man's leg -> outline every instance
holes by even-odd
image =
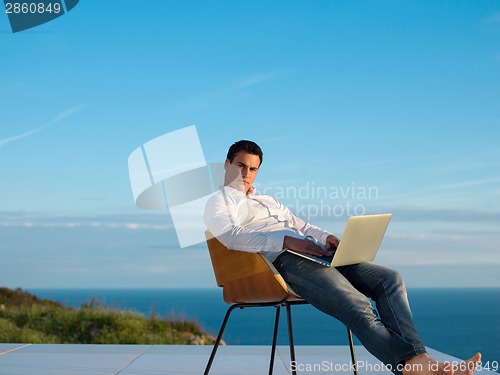
[[[385,275],[385,269],[379,269],[375,270],[370,267],[358,267],[352,270],[350,266],[336,268],[327,268],[289,253],[283,253],[274,263],[277,269],[291,287],[316,308],[336,318],[346,325],[372,354],[387,365],[394,367],[404,360],[425,353],[425,348],[416,334],[407,305],[406,294],[402,297],[397,295],[401,293],[401,285],[387,285],[400,283],[391,279],[400,279],[395,273],[389,272]],[[364,286],[365,292],[377,300],[377,306],[382,309],[380,318],[366,295],[352,284],[363,284],[357,280],[366,275],[370,280],[367,284],[379,284],[371,286]],[[384,319],[390,321],[386,326]],[[409,314],[409,317],[399,315]]]
[[[349,266],[337,267],[338,271],[360,292],[374,301],[381,321],[386,328],[394,333],[411,346],[408,352],[399,352],[395,359],[396,363],[401,363],[405,360],[419,354],[425,353],[425,347],[420,338],[415,326],[410,308],[405,285],[400,273],[392,269],[371,263],[361,263]]]
[[[403,371],[405,375],[420,374],[449,374],[453,373],[451,363],[439,363],[428,355],[415,327],[407,296],[406,288],[399,272],[388,268],[371,263],[361,263],[351,266],[339,267],[338,269],[355,288],[368,297],[375,301],[380,318],[384,325],[414,347],[410,352],[401,354],[394,360],[401,365],[405,364]],[[454,370],[455,375],[471,375],[476,368],[477,364],[482,358],[478,352],[476,355],[458,365]]]

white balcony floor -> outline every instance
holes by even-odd
[[[146,345],[51,345],[29,344],[0,344],[0,375],[108,375],[112,374],[129,375],[180,375],[203,374],[212,346]],[[268,373],[270,346],[244,346],[228,345],[219,348],[210,373],[214,375],[251,375]],[[325,374],[352,374],[350,368],[350,356],[348,346],[296,346],[296,359],[298,374],[320,373]],[[360,365],[359,374],[392,374],[388,371],[380,368],[380,363],[363,348],[356,346],[356,360]],[[291,374],[289,350],[287,346],[278,346],[275,359],[274,374],[278,375]],[[438,360],[458,361],[457,358],[429,349],[429,353]]]

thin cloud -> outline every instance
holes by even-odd
[[[488,34],[492,33],[496,33],[500,31],[500,12],[496,12],[496,13],[491,14],[480,21],[478,26],[481,32]]]
[[[43,126],[38,128],[30,130],[24,133],[14,136],[0,140],[0,148],[1,148],[10,143],[13,142],[26,138],[46,128],[46,126]]]
[[[491,184],[491,183],[500,182],[500,178],[489,178],[491,179],[472,180],[456,183],[439,185],[420,190],[421,191],[444,191],[463,188],[466,187],[482,185]]]
[[[50,124],[54,124],[58,123],[74,114],[79,112],[88,107],[88,103],[84,103],[70,108],[60,113],[53,118],[50,122]]]
[[[195,108],[213,108],[216,106],[227,104],[227,99],[233,96],[234,94],[246,89],[277,78],[292,71],[283,69],[266,73],[251,75],[244,77],[218,87],[213,90],[198,93],[174,102],[169,102],[168,107],[177,111],[182,111],[187,110],[191,111]]]
[[[395,194],[383,196],[385,200],[396,200],[401,199],[416,198],[424,196],[427,196],[432,193],[448,192],[465,188],[476,186],[480,186],[492,184],[500,182],[500,178],[497,177],[495,178],[474,180],[464,181],[456,183],[437,185],[415,190],[411,192],[400,194]]]
[[[72,215],[65,215],[61,216],[53,214],[47,214],[32,212],[12,211],[0,211],[0,228],[51,228],[70,229],[81,228],[121,230],[122,229],[134,231],[137,230],[148,230],[163,231],[171,229],[173,227],[171,223],[165,221],[164,216],[160,215],[148,215],[144,214],[138,215],[117,214],[103,215],[90,217],[86,216]]]
[[[394,207],[380,206],[373,208],[374,212],[390,211],[399,222],[422,222],[426,223],[439,221],[440,222],[454,223],[461,222],[486,223],[493,224],[500,223],[500,211],[492,211],[468,209],[429,209],[411,206],[405,207]],[[483,233],[500,234],[499,230],[493,233],[489,232],[485,232]]]
[[[6,145],[10,143],[24,139],[45,129],[50,125],[54,125],[60,122],[74,114],[80,112],[88,106],[88,103],[84,103],[70,108],[58,114],[53,118],[49,121],[48,125],[45,125],[25,132],[21,134],[6,138],[0,141],[0,149]]]
[[[401,158],[398,159],[395,158],[391,159],[386,159],[374,160],[358,163],[353,167],[365,168],[378,167],[376,166],[391,164],[395,162],[401,162]]]
[[[288,73],[288,71],[274,71],[269,73],[259,74],[247,77],[239,81],[236,85],[237,88],[240,89],[249,87],[254,86],[259,84],[276,78],[286,73]]]

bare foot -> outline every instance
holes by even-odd
[[[457,364],[453,367],[455,375],[472,375],[472,374],[476,369],[481,360],[481,353],[476,353],[474,356],[469,359],[458,364]]]
[[[403,375],[472,375],[481,361],[481,354],[478,353],[469,359],[458,364],[453,364],[449,362],[438,362],[425,353],[406,360],[403,370]]]
[[[403,371],[403,375],[454,375],[453,367],[450,363],[446,362],[439,362],[431,357],[426,353],[424,353],[411,358],[405,361]],[[465,374],[459,374],[462,375],[467,375]]]

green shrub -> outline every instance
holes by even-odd
[[[34,343],[101,344],[211,344],[214,338],[203,333],[199,325],[194,322],[160,319],[154,313],[149,319],[137,313],[109,309],[93,300],[77,309],[66,307],[56,302],[39,299],[22,290],[13,291],[5,288],[0,288],[0,342],[7,343]]]

